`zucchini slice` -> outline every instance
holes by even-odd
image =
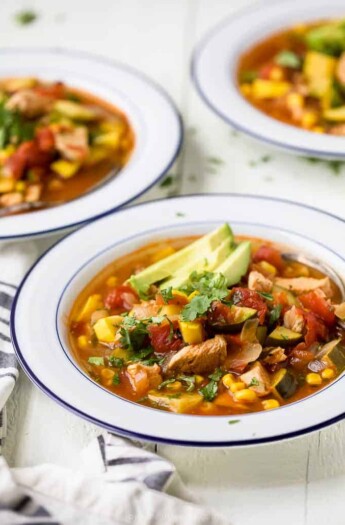
[[[338,373],[344,372],[345,368],[345,347],[340,344],[341,339],[336,339],[329,342],[323,346],[321,350],[316,356],[316,358],[321,360],[326,363],[330,366],[336,367]]]
[[[232,305],[230,308],[230,320],[215,322],[209,324],[210,329],[215,333],[235,333],[241,331],[244,324],[247,320],[251,319],[256,316],[257,310],[252,308],[242,307]]]
[[[265,326],[258,326],[256,331],[256,335],[257,339],[261,345],[264,345],[267,335],[267,327]]]
[[[300,342],[303,338],[302,334],[293,331],[283,326],[278,326],[271,332],[267,338],[266,343],[267,346],[280,346],[283,348],[294,345]]]
[[[295,376],[291,372],[284,368],[282,368],[275,373],[273,377],[272,386],[277,395],[284,399],[291,397],[296,391],[297,387],[297,381]]]
[[[275,293],[284,293],[287,299],[288,304],[291,306],[296,305],[294,306],[298,306],[299,303],[297,299],[294,294],[290,291],[277,285],[274,285],[272,291],[273,295]]]

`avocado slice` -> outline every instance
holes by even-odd
[[[175,253],[149,266],[137,274],[131,276],[127,282],[136,290],[141,294],[146,294],[151,284],[159,283],[165,279],[173,277],[184,269],[185,266],[195,263],[201,259],[209,256],[224,240],[229,240],[232,244],[233,240],[233,234],[229,225],[226,223],[215,230],[204,236]]]
[[[214,270],[218,273],[222,273],[226,277],[227,281],[227,286],[231,286],[238,283],[242,277],[246,274],[249,266],[251,254],[251,241],[245,241],[240,243],[239,243],[235,250],[230,254],[224,262]]]
[[[303,338],[302,334],[293,331],[283,326],[277,326],[268,336],[266,341],[266,345],[277,346],[284,348],[299,343]]]
[[[164,281],[160,286],[161,289],[172,287],[174,289],[180,288],[188,282],[190,275],[193,271],[202,272],[206,271],[211,272],[215,270],[230,254],[233,250],[232,243],[232,239],[228,238],[223,241],[216,249],[207,256],[197,261],[193,261],[189,264],[183,267],[183,271],[177,274],[173,277]]]

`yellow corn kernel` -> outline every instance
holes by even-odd
[[[291,84],[287,82],[283,81],[276,81],[260,79],[256,79],[252,84],[252,94],[254,98],[261,99],[278,98],[286,95],[291,88]]]
[[[312,129],[313,132],[317,133],[321,133],[321,134],[325,132],[325,128],[322,126],[314,126]]]
[[[83,335],[82,335],[78,337],[77,342],[79,348],[84,349],[88,347],[88,340],[87,336]]]
[[[260,261],[258,264],[262,269],[268,273],[272,274],[274,277],[277,273],[277,269],[271,264],[266,261]]]
[[[175,249],[171,246],[166,246],[154,254],[152,255],[151,259],[152,263],[158,262],[159,261],[175,253]]]
[[[175,381],[175,382],[167,384],[165,388],[172,391],[179,391],[181,389],[182,385],[183,384],[179,381]]]
[[[188,297],[188,301],[190,301],[196,296],[200,294],[200,292],[196,290],[195,291],[191,293]]]
[[[334,370],[331,368],[327,368],[323,370],[321,374],[322,378],[328,380],[334,378],[335,374]]]
[[[112,287],[116,286],[118,283],[118,278],[116,276],[112,276],[107,279],[106,284],[107,286]]]
[[[22,181],[18,181],[15,185],[15,191],[22,192],[24,192],[25,191],[27,186],[26,183],[27,182]]]
[[[100,374],[102,378],[107,379],[112,379],[114,377],[115,373],[114,371],[107,368],[103,368]]]
[[[302,127],[306,128],[310,128],[314,126],[317,122],[318,121],[318,117],[316,113],[312,111],[306,111],[303,115],[301,121],[301,123]]]
[[[123,317],[116,315],[110,316],[99,319],[94,325],[93,328],[97,337],[99,341],[111,343],[114,342],[115,337],[118,327],[123,321]]]
[[[224,385],[226,388],[230,388],[233,383],[234,385],[235,380],[233,374],[229,373],[225,375],[224,375],[222,379],[222,381]]]
[[[318,386],[322,383],[322,379],[320,375],[317,373],[308,373],[306,377],[306,382],[311,386]]]
[[[302,95],[298,93],[289,93],[286,98],[286,102],[289,109],[303,108],[304,104],[304,99]]]
[[[269,74],[270,81],[271,80],[276,81],[280,81],[284,79],[284,73],[282,69],[280,67],[276,66],[272,68]]]
[[[179,297],[183,299],[188,300],[188,295],[185,293],[179,290],[175,289],[172,290],[172,295],[177,298],[179,298]]]
[[[98,135],[94,140],[94,144],[98,146],[103,146],[107,148],[116,148],[119,146],[121,138],[123,131],[119,129],[118,131],[115,130],[110,132]]]
[[[241,390],[234,393],[234,396],[237,401],[242,401],[246,403],[253,403],[258,399],[256,393],[252,390],[250,390],[246,388],[246,389]]]
[[[204,381],[204,377],[201,375],[195,375],[195,382],[198,386],[199,385]]]
[[[278,400],[274,399],[270,399],[266,400],[263,400],[262,403],[264,410],[269,410],[274,409],[280,407],[280,404]]]
[[[14,191],[15,186],[15,182],[13,179],[1,178],[0,179],[0,193],[8,193]]]
[[[179,326],[184,342],[188,344],[197,344],[201,343],[204,339],[204,333],[203,328],[201,323],[197,321],[189,322],[179,321]]]
[[[72,177],[76,174],[80,167],[80,163],[79,162],[75,162],[64,160],[57,160],[50,165],[51,169],[62,178],[67,179]]]
[[[93,294],[88,298],[79,314],[77,318],[77,322],[82,321],[88,321],[92,313],[96,310],[103,308],[103,303],[102,296],[99,294]]]
[[[240,382],[234,382],[234,383],[230,385],[230,388],[231,392],[236,393],[245,389],[246,385],[244,382],[238,381]]]
[[[252,85],[248,83],[244,83],[240,85],[240,90],[241,92],[245,97],[250,96],[252,90],[251,86]]]

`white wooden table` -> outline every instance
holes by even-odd
[[[207,109],[197,96],[191,84],[189,73],[191,50],[198,39],[213,25],[235,10],[251,2],[244,0],[108,0],[30,0],[0,0],[0,46],[61,46],[99,53],[139,68],[158,82],[170,93],[183,115],[186,132],[184,150],[170,173],[175,176],[173,185],[165,189],[155,188],[143,199],[162,198],[168,194],[203,192],[247,192],[293,199],[320,207],[344,217],[345,167],[340,166],[338,175],[325,163],[314,163],[273,151],[234,132]],[[345,423],[297,440],[246,449],[204,450],[158,445],[158,452],[173,461],[187,485],[199,494],[203,501],[222,511],[237,525],[324,525],[343,525],[345,521]],[[8,405],[9,432],[3,452],[12,465],[23,466],[46,462],[72,465],[79,451],[100,429],[71,414],[51,401],[22,375]],[[24,28],[13,22],[13,13],[28,6],[40,14],[37,22]],[[38,248],[43,252],[56,238],[37,242]]]

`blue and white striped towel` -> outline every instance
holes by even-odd
[[[141,445],[103,432],[82,451],[80,466],[74,470],[50,464],[27,468],[10,469],[4,457],[0,455],[0,525],[8,525],[157,525],[229,525],[228,521],[206,508],[189,501],[191,498],[176,474],[174,465]],[[11,342],[9,325],[10,311],[17,285],[37,255],[34,243],[0,244],[0,444],[6,435],[6,419],[5,404],[15,384],[18,374],[16,359]],[[170,495],[165,492],[172,483],[176,485],[173,491],[179,498]]]

